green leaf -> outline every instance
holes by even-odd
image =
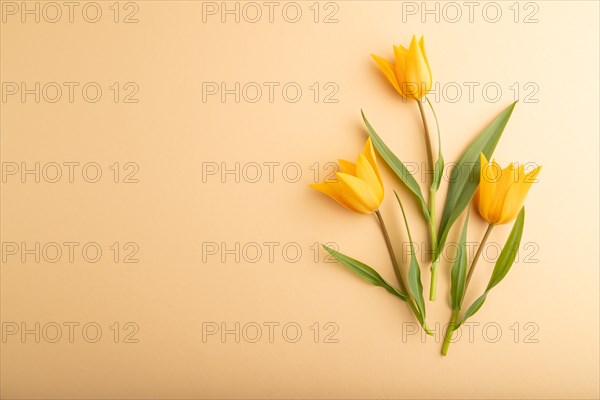
[[[438,190],[440,185],[444,167],[445,166],[443,157],[440,151],[438,155],[438,159],[435,163],[434,171],[434,175],[431,187],[431,190],[435,192]]]
[[[516,101],[500,113],[471,143],[464,152],[452,170],[448,192],[440,224],[438,236],[438,244],[436,250],[435,258],[438,258],[444,247],[449,231],[456,220],[461,214],[470,202],[479,183],[479,158],[481,152],[489,159],[490,159],[509,119],[516,104]]]
[[[457,252],[451,272],[451,282],[450,299],[452,310],[460,310],[465,291],[467,272],[467,260],[466,237],[469,218],[467,214],[462,230],[458,245]]]
[[[491,277],[485,292],[467,309],[461,321],[461,324],[478,311],[483,304],[492,288],[499,284],[509,271],[514,262],[520,246],[524,224],[525,211],[524,206],[517,217],[501,253],[496,263]]]
[[[486,291],[483,295],[478,298],[467,310],[463,316],[460,322],[456,325],[455,329],[457,329],[469,318],[473,315],[481,308],[487,297],[488,292]]]
[[[486,291],[490,290],[502,281],[512,266],[516,257],[521,242],[524,225],[525,211],[524,207],[523,207],[517,217],[505,244],[496,263]]]
[[[334,250],[325,245],[321,246],[341,264],[349,269],[362,279],[372,284],[383,288],[393,295],[398,297],[404,301],[408,300],[407,296],[386,282],[374,269],[363,263]]]
[[[404,165],[382,140],[368,121],[363,111],[361,110],[362,117],[367,127],[373,144],[377,151],[396,175],[414,195],[419,201],[421,205],[423,214],[428,222],[430,218],[429,215],[428,207],[417,182]]]
[[[426,96],[426,100],[435,118],[438,140],[438,158],[435,164],[434,171],[434,175],[431,186],[431,191],[436,192],[439,188],[440,185],[444,167],[445,166],[443,157],[441,149],[442,148],[441,139],[441,133],[438,119],[434,108],[430,100]]]
[[[425,321],[426,317],[426,313],[425,302],[423,294],[423,285],[422,287],[420,268],[415,253],[414,246],[403,206],[397,193],[394,191],[398,202],[401,208],[409,239],[410,249],[410,264],[408,274],[408,287],[410,292],[414,298],[422,320]]]

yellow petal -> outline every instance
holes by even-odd
[[[426,63],[430,78],[432,76],[431,71],[430,65],[429,64],[424,41],[424,36],[421,36],[421,38],[419,41],[419,46],[420,48]],[[426,89],[429,91],[430,88]]]
[[[404,93],[404,89],[405,73],[407,60],[408,50],[400,45],[398,46],[394,46],[395,70],[397,80],[399,88],[399,92],[402,94]]]
[[[500,218],[497,223],[502,224],[510,222],[515,218],[521,209],[530,188],[535,181],[535,179],[541,170],[541,166],[536,168],[526,175],[521,176],[523,179],[511,185],[504,200]]]
[[[376,160],[376,157],[371,138],[369,137],[365,145],[363,152],[364,156],[365,156],[371,165],[380,183],[382,188],[383,188],[383,184]]]
[[[351,175],[356,175],[356,165],[353,163],[345,160],[339,159],[338,162],[340,167],[340,171]]]
[[[432,83],[428,65],[415,36],[413,36],[408,52],[404,77],[403,84],[401,87],[406,97],[407,96],[419,100],[423,98],[431,88]]]
[[[483,153],[480,153],[480,181],[478,191],[478,201],[477,203],[479,212],[483,219],[490,223],[490,211],[492,208],[493,202],[495,195],[495,185],[496,179],[495,175],[499,174],[501,170],[494,171],[493,166],[488,162]]]
[[[525,183],[536,183],[536,180],[537,176],[541,170],[543,166],[539,166],[524,176],[523,181]]]
[[[380,202],[370,186],[364,181],[354,176],[338,172],[336,175],[339,181],[341,190],[341,194],[344,200],[350,207],[359,212],[367,214],[375,211],[379,208]]]
[[[381,203],[383,199],[384,194],[383,189],[376,174],[368,160],[363,154],[360,154],[356,166],[356,176],[367,183],[375,194],[379,203]]]
[[[501,175],[495,184],[495,194],[489,214],[490,222],[496,224],[501,220],[506,197],[512,186],[518,184],[517,177],[518,179],[518,171],[512,163],[510,165],[501,171]],[[496,167],[499,164],[493,163]]]
[[[344,199],[341,193],[341,190],[339,182],[330,182],[326,183],[320,183],[308,185],[312,188],[330,197],[336,201],[343,206],[353,211],[357,211],[350,206]]]
[[[384,75],[396,90],[398,93],[402,94],[399,84],[396,77],[393,64],[385,59],[375,55],[371,54],[372,57],[375,61]]]

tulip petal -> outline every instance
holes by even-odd
[[[346,203],[356,211],[367,214],[375,211],[379,208],[380,202],[371,187],[364,181],[354,176],[338,172],[336,175],[338,178],[340,185],[342,197]]]
[[[394,46],[395,70],[395,72],[399,88],[399,92],[404,95],[405,90],[404,85],[406,68],[408,51],[405,47],[400,45],[398,46]]]
[[[363,152],[364,155],[367,159],[371,165],[377,177],[382,188],[383,188],[383,184],[380,173],[378,169],[375,152],[372,142],[371,137],[369,137],[365,145]]]
[[[351,175],[356,175],[356,165],[353,163],[345,160],[339,159],[338,162],[340,167],[340,171]]]
[[[519,184],[518,179],[518,170],[512,162],[507,167],[503,169],[499,180],[496,184],[494,203],[491,210],[492,217],[495,222],[493,223],[498,223],[501,219],[505,201],[511,187]]]
[[[431,88],[432,81],[428,65],[415,36],[413,36],[408,52],[405,71],[402,88],[405,94],[405,96],[420,100],[422,99]]]
[[[339,182],[336,181],[332,182],[312,184],[308,186],[330,197],[346,208],[350,209],[352,211],[362,212],[355,209],[350,206],[344,199],[342,195],[340,186]]]
[[[387,60],[381,57],[371,54],[372,57],[377,64],[384,75],[396,90],[398,93],[402,94],[399,84],[396,77],[393,64]]]
[[[421,37],[419,41],[419,46],[420,48],[426,63],[429,73],[430,78],[431,76],[431,69],[429,64],[424,41],[424,36],[421,36]]]
[[[500,224],[508,223],[514,219],[520,211],[530,188],[535,181],[535,179],[541,170],[541,165],[529,173],[523,176],[523,178],[516,183],[512,184],[509,189],[504,200],[500,217],[497,223]]]
[[[476,193],[478,194],[478,201],[477,203],[479,212],[483,219],[492,224],[490,212],[492,208],[495,196],[495,192],[497,179],[497,175],[500,173],[500,169],[495,169],[487,160],[484,154],[480,153],[480,180],[478,189]]]
[[[363,154],[360,154],[356,166],[356,176],[367,183],[373,191],[377,198],[380,203],[383,199],[384,194],[383,189],[376,174],[368,160]]]

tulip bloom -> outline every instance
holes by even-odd
[[[337,180],[332,180],[317,184],[311,184],[310,187],[319,191],[329,196],[345,207],[353,211],[364,214],[370,214],[378,210],[384,196],[384,190],[383,185],[376,161],[374,149],[370,137],[365,144],[363,153],[359,155],[356,164],[343,160],[339,160],[340,172],[336,173]]]
[[[401,45],[394,47],[395,61],[395,65],[387,60],[378,56],[371,54],[371,55],[385,76],[399,94],[410,99],[421,100],[430,90],[432,86],[432,78],[424,43],[424,36],[418,42],[414,34],[408,50]]]
[[[478,190],[475,197],[475,203],[482,218],[492,225],[499,224],[505,224],[515,219],[523,204],[526,196],[532,184],[541,170],[541,165],[525,175],[523,164],[517,168],[511,163],[506,169],[501,169],[499,165],[493,161],[490,163],[482,153],[480,156],[480,182]]]

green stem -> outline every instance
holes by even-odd
[[[433,181],[435,177],[433,159],[433,153],[431,143],[431,139],[425,113],[422,102],[417,100],[423,124],[426,144],[429,170],[432,171],[432,184],[430,188],[428,203],[429,213],[429,223],[430,243],[434,256],[432,257],[430,286],[429,301],[435,301],[436,297],[437,281],[437,276],[439,261],[435,256],[437,244],[436,213],[436,203],[435,198],[437,190],[433,188]]]
[[[433,172],[433,154],[429,130],[423,106],[421,101],[417,99],[417,102],[421,115],[423,123],[426,148],[427,148],[428,166],[429,170]]]
[[[410,307],[412,312],[419,322],[421,321],[420,314],[414,303],[412,298],[406,286],[399,267],[386,226],[379,210],[375,211],[375,213],[379,222],[388,250],[394,270],[397,279],[401,289],[401,293],[405,294],[407,298],[407,302]],[[428,334],[431,334],[424,321],[421,325]]]
[[[453,310],[452,315],[450,322],[448,326],[443,345],[442,350],[441,352],[443,356],[446,356],[452,339],[453,333],[454,332],[460,309],[455,309],[457,310]]]
[[[476,265],[491,232],[494,226],[493,224],[489,224],[487,229],[485,232],[478,249],[471,264],[467,277],[465,287],[465,291],[463,292],[463,296],[466,291],[473,274]]]
[[[430,267],[431,275],[430,286],[429,301],[435,301],[436,297],[437,280],[437,276],[439,261],[439,257],[436,257],[437,239],[437,232],[435,224],[436,218],[435,206],[436,202],[435,199],[435,195],[436,191],[433,189],[430,190],[429,206],[430,218],[429,223],[429,227],[431,243],[431,248],[433,253],[432,260],[431,269]]]
[[[484,247],[494,226],[493,224],[489,224],[480,243],[480,244],[472,262],[467,276],[465,286],[460,303],[459,308],[454,310],[453,310],[451,318],[445,338],[442,349],[442,355],[446,356],[450,344],[453,333],[455,329],[456,323],[459,313],[461,310],[463,300],[471,279],[477,263],[480,257]]]
[[[431,268],[430,267],[431,274],[430,287],[429,300],[431,301],[435,301],[436,299],[437,280],[438,272],[439,258],[436,258],[436,259],[432,261]]]

